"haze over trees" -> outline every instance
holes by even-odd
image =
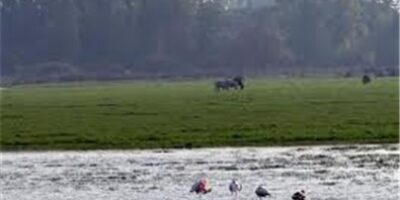
[[[342,68],[350,69],[357,67],[361,68],[395,72],[399,64],[399,15],[397,0],[200,0],[0,0],[1,16],[1,65],[2,81],[7,80],[18,82],[129,78],[176,76],[210,76],[232,74],[251,74],[260,73],[267,74],[276,70],[312,68],[324,70]]]

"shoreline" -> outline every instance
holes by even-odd
[[[335,142],[320,142],[318,143],[314,142],[292,143],[284,143],[273,145],[258,145],[224,146],[206,146],[191,148],[129,148],[86,148],[64,149],[50,148],[36,149],[32,148],[20,149],[15,148],[5,149],[0,148],[0,153],[23,153],[38,152],[36,153],[45,152],[77,152],[96,151],[100,152],[105,151],[147,151],[156,152],[158,151],[163,152],[185,150],[199,150],[222,149],[230,149],[253,148],[292,148],[313,147],[336,146],[346,146],[350,147],[356,145],[395,145],[397,144],[400,148],[400,142],[388,141],[366,141],[362,142],[360,141],[356,142],[348,141],[347,142],[341,141]]]

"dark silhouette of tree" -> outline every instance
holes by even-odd
[[[1,18],[1,67],[2,75],[18,81],[51,80],[47,74],[62,73],[62,77],[72,77],[104,79],[156,76],[217,75],[275,71],[289,67],[301,69],[307,67],[322,69],[341,67],[353,68],[363,66],[396,73],[399,62],[399,21],[399,0],[329,0],[325,1],[305,0],[261,0],[243,1],[224,0],[214,1],[192,0],[83,0],[0,0]],[[49,70],[53,73],[43,72],[52,68],[61,70]]]

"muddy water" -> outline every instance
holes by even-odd
[[[240,199],[257,199],[254,193],[255,188],[263,182],[274,196],[270,199],[283,200],[289,200],[292,193],[299,189],[305,189],[308,193],[309,199],[322,200],[346,199],[353,200],[399,200],[399,184],[398,179],[399,171],[399,152],[398,145],[384,145],[325,146],[311,147],[253,148],[237,148],[159,151],[104,151],[62,152],[2,153],[0,178],[1,200],[172,200],[199,199],[196,195],[188,192],[194,180],[201,177],[208,177],[214,190],[201,199],[206,200],[229,200],[233,199],[228,190],[228,184],[233,177],[239,179],[243,185],[243,189],[240,195]]]

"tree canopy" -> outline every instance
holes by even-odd
[[[181,76],[197,74],[210,75],[266,72],[289,67],[296,68],[311,67],[323,69],[329,68],[361,66],[367,68],[376,68],[397,67],[399,63],[399,14],[396,0],[210,0],[26,0],[0,0],[1,18],[1,76],[24,80],[67,80],[71,79],[135,77],[164,75],[173,76]]]

